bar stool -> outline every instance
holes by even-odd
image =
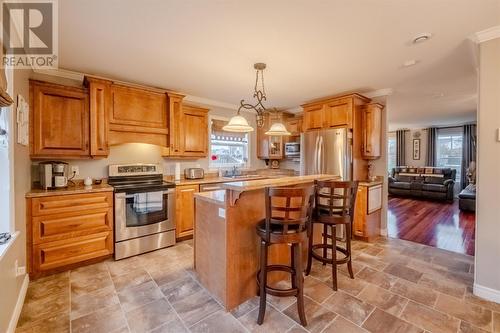
[[[261,240],[260,245],[260,269],[257,274],[257,282],[259,287],[260,303],[258,321],[259,326],[263,323],[266,307],[266,293],[279,297],[296,296],[299,317],[302,325],[307,326],[304,308],[303,287],[302,248],[302,244],[307,239],[314,198],[312,186],[305,188],[265,188],[266,218],[257,225],[257,233]],[[274,244],[291,244],[291,265],[268,265],[268,247]],[[277,289],[267,285],[267,274],[271,271],[281,271],[291,273],[291,289]]]
[[[358,185],[358,182],[338,181],[326,180],[328,181],[315,181],[315,205],[312,219],[311,234],[309,238],[308,253],[308,259],[306,271],[306,275],[310,274],[313,258],[323,263],[332,265],[332,271],[333,289],[337,291],[337,265],[347,263],[349,274],[352,279],[354,279],[351,257],[351,244],[353,216]],[[313,244],[314,232],[314,226],[318,224],[323,225],[322,239],[322,243],[318,244]],[[336,233],[338,225],[344,225],[346,234],[345,240],[337,238]],[[346,241],[344,248],[337,245],[338,240]],[[337,258],[337,251],[345,255],[341,258]],[[322,255],[316,252],[317,249],[322,249]],[[332,253],[331,259],[328,255],[329,248]]]

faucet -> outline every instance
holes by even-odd
[[[238,168],[236,167],[238,166],[233,166],[231,169],[231,171],[227,170],[225,172],[225,176],[231,177],[235,177],[238,176],[239,172]]]

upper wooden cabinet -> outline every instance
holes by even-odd
[[[376,103],[371,103],[363,107],[362,114],[362,128],[363,132],[362,137],[363,141],[362,146],[362,154],[365,159],[378,159],[381,155],[381,135],[382,113],[384,106],[380,104]]]
[[[344,127],[351,128],[355,127],[355,123],[356,111],[359,106],[368,103],[370,99],[358,94],[351,94],[338,97],[328,98],[323,100],[317,101],[303,105],[304,114],[303,125],[303,130],[305,131],[322,129],[327,128],[331,128]]]
[[[114,144],[134,142],[138,142],[154,144],[162,146],[167,146],[168,142],[168,111],[167,96],[164,91],[151,90],[144,88],[139,88],[113,83],[111,86],[111,99],[112,103],[109,110],[109,118],[110,144]]]
[[[208,109],[185,105],[182,107],[183,111],[182,125],[184,128],[184,156],[206,157],[208,154]]]
[[[39,81],[30,80],[30,104],[32,108],[30,124],[31,137],[30,142],[31,157],[35,159],[60,158],[68,159],[105,157],[109,155],[109,146],[126,143],[145,143],[158,145],[164,148],[163,155],[167,157],[208,157],[208,109],[189,105],[183,105],[183,95],[159,89],[125,84],[99,78],[86,76],[83,87],[71,87]]]
[[[90,158],[89,101],[87,90],[83,88],[71,87],[37,81],[30,80],[30,103],[31,107],[30,118],[30,154],[32,158]]]
[[[303,130],[305,131],[321,129],[324,127],[324,117],[325,113],[323,104],[316,104],[318,105],[304,106],[303,121]]]
[[[324,127],[328,128],[343,127],[352,127],[353,105],[352,98],[342,98],[327,103],[325,104],[324,113]]]
[[[299,116],[297,117],[292,117],[286,120],[286,126],[289,132],[291,132],[291,135],[294,136],[299,136],[302,131],[303,116]]]
[[[108,126],[109,123],[108,118],[108,110],[110,109],[112,101],[111,98],[110,82],[109,81],[86,77],[84,83],[88,90],[90,102],[90,156],[105,157],[109,155]]]
[[[183,105],[177,96],[169,96],[170,100],[170,147],[168,156],[177,157],[204,157],[208,156],[208,115],[209,109],[188,105]]]

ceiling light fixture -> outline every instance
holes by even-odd
[[[240,102],[240,107],[238,108],[237,115],[231,118],[228,124],[223,127],[223,130],[234,132],[249,132],[254,130],[248,123],[246,119],[239,114],[242,109],[253,110],[258,114],[256,115],[257,127],[263,127],[264,123],[264,111],[268,110],[262,103],[267,100],[265,89],[263,72],[266,67],[266,63],[255,63],[254,68],[256,71],[256,77],[253,96],[258,101],[254,104],[246,103],[243,98]],[[276,136],[290,135],[291,133],[287,131],[285,125],[280,122],[272,124],[271,128],[264,134]]]
[[[239,114],[239,109],[237,115],[232,117],[229,121],[223,128],[223,131],[244,133],[253,131],[254,129],[250,126],[248,122],[244,117]]]
[[[432,36],[432,34],[430,33],[421,33],[413,38],[412,43],[415,44],[421,43],[429,40]]]
[[[285,125],[279,122],[275,123],[274,123],[267,132],[265,132],[266,135],[275,136],[288,136],[292,134],[286,129]]]

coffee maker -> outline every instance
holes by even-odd
[[[40,162],[39,164],[40,184],[43,189],[48,189],[63,188],[67,187],[68,181],[68,163],[60,161],[47,161],[45,162]]]

